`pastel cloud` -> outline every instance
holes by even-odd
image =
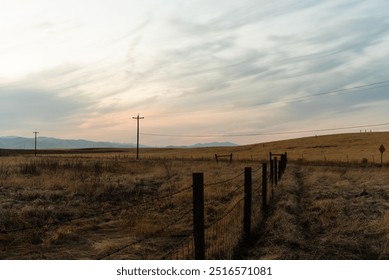
[[[382,108],[388,104],[387,89],[389,42],[389,6],[384,0],[364,2],[351,0],[333,1],[241,1],[141,1],[117,1],[115,6],[109,1],[100,1],[95,6],[93,1],[71,1],[65,4],[61,1],[42,1],[29,11],[24,11],[25,21],[5,16],[1,25],[10,24],[13,30],[0,28],[0,36],[7,39],[1,50],[2,68],[0,72],[0,97],[3,107],[0,124],[3,134],[22,134],[35,128],[53,136],[127,142],[135,139],[131,117],[139,113],[146,117],[141,126],[146,134],[207,135],[251,134],[256,132],[302,130],[311,128],[341,126],[381,122],[389,116]],[[162,137],[143,135],[143,142],[150,145],[188,144],[200,140],[196,138]],[[243,144],[268,140],[272,137],[216,137],[210,140],[233,141]],[[9,6],[15,16],[20,16],[22,3]],[[337,93],[334,89],[354,88],[356,89]],[[373,85],[359,90],[357,85]]]

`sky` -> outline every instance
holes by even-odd
[[[136,116],[140,114],[140,142],[145,145],[158,146],[230,141],[240,145],[329,133],[389,130],[389,2],[385,0],[330,0],[326,1],[308,0],[239,0],[158,0],[66,0],[0,0],[0,137],[13,135],[31,137],[36,128],[40,136],[131,143],[136,143]]]

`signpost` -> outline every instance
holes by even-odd
[[[384,145],[381,145],[379,148],[380,153],[381,151],[381,168],[383,165],[383,153],[384,153],[386,149],[385,149]]]

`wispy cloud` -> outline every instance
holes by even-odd
[[[377,123],[388,117],[381,105],[387,102],[387,84],[342,94],[338,93],[323,95],[316,94],[388,80],[389,68],[386,62],[389,58],[389,6],[384,0],[366,1],[347,0],[335,1],[203,1],[144,1],[137,3],[130,1],[118,1],[116,6],[104,0],[95,5],[88,1],[63,3],[55,1],[41,9],[37,3],[24,17],[26,21],[12,20],[4,12],[0,14],[9,21],[1,24],[0,35],[5,40],[1,47],[0,96],[2,107],[0,125],[2,133],[22,134],[33,126],[59,136],[92,138],[97,140],[128,141],[132,126],[131,117],[139,113],[146,117],[142,123],[144,131],[168,134],[249,133],[260,131],[301,129],[307,127],[328,127],[338,123],[346,125],[360,124],[367,119]],[[150,136],[143,138],[147,144],[155,145],[191,143],[197,139],[158,138]],[[243,144],[263,139],[243,138],[229,139]],[[15,3],[12,14],[21,15]],[[8,22],[13,31],[3,29]]]

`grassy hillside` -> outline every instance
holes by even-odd
[[[258,161],[268,159],[269,152],[278,153],[287,152],[289,160],[322,161],[361,162],[364,158],[371,162],[379,163],[381,155],[378,149],[382,143],[388,150],[384,155],[384,163],[389,163],[389,156],[385,157],[389,152],[389,132],[374,132],[370,133],[355,133],[328,135],[307,137],[248,145],[229,147],[176,148],[140,148],[140,158],[150,159],[150,158],[214,160],[215,154],[222,155],[227,155],[232,153],[234,159],[254,160]],[[39,154],[61,154],[65,155],[74,154],[88,156],[102,156],[101,153],[131,158],[135,158],[136,154],[136,149],[115,149],[106,148],[102,149],[86,149],[64,150],[39,150]],[[0,155],[27,153],[33,154],[32,150],[0,150]]]
[[[201,158],[206,158],[213,159],[215,154],[228,154],[232,153],[235,159],[263,160],[268,158],[269,152],[278,153],[287,152],[289,160],[296,160],[303,159],[309,161],[316,161],[320,160],[349,162],[356,161],[360,162],[364,157],[370,162],[380,162],[380,153],[378,149],[382,144],[389,149],[389,132],[373,132],[371,133],[355,133],[317,136],[293,139],[263,143],[233,147],[200,148],[194,149],[142,149],[141,152],[144,157],[152,157]],[[389,162],[385,157],[384,152],[384,162]]]
[[[347,161],[359,161],[364,158],[377,162],[380,160],[380,155],[379,148],[381,144],[389,148],[389,132],[377,132],[373,133],[355,133],[317,136],[266,143],[263,145],[254,145],[251,147],[252,151],[258,150],[261,155],[267,154],[270,151],[284,151],[288,152],[288,158],[295,160],[299,159],[312,160]]]

